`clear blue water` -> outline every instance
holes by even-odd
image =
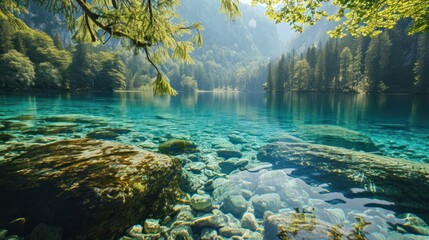
[[[162,96],[153,96],[149,93],[132,93],[94,94],[0,94],[0,126],[9,126],[13,123],[20,123],[13,127],[3,128],[2,133],[12,134],[14,138],[0,143],[0,151],[21,144],[44,144],[61,139],[85,137],[89,132],[110,128],[127,129],[111,140],[134,145],[151,150],[156,150],[159,144],[171,138],[180,138],[195,142],[203,155],[216,155],[212,142],[228,141],[228,135],[232,134],[245,138],[247,143],[233,146],[243,153],[243,157],[257,162],[256,157],[259,148],[267,144],[269,139],[276,135],[285,133],[300,137],[300,127],[310,124],[334,125],[357,131],[368,136],[379,149],[376,154],[420,162],[429,162],[429,96],[393,95],[348,95],[302,94],[269,95],[262,93],[239,93],[235,92],[201,93],[174,97]],[[328,207],[338,207],[347,212],[354,211],[363,212],[371,208],[366,206],[370,202],[388,206],[390,203],[372,199],[348,199],[340,193],[332,193],[339,202],[329,202],[328,197],[316,191],[309,196],[330,203]],[[71,117],[79,121],[52,121],[52,116]],[[228,178],[249,178],[243,173],[233,172]],[[0,158],[6,158],[13,153],[6,152]],[[386,210],[378,215],[385,215],[393,212]],[[291,180],[288,174],[285,180]]]
[[[261,145],[274,134],[285,132],[292,133],[302,124],[324,124],[335,125],[358,131],[369,136],[381,150],[382,155],[398,157],[416,161],[429,161],[429,96],[393,95],[329,95],[317,94],[270,96],[260,93],[244,93],[229,92],[225,93],[202,93],[194,95],[183,95],[172,97],[161,96],[155,97],[148,93],[125,93],[80,95],[20,95],[4,94],[0,96],[0,119],[7,119],[23,115],[31,115],[36,118],[25,122],[30,129],[55,123],[42,120],[48,116],[72,114],[85,116],[84,118],[99,118],[100,125],[105,124],[110,127],[125,128],[132,130],[129,134],[120,136],[117,141],[136,144],[141,140],[135,136],[164,137],[169,134],[188,138],[197,142],[202,146],[209,146],[213,138],[222,138],[235,131],[240,133],[255,145]],[[81,124],[73,128],[73,133],[67,133],[51,136],[53,138],[66,138],[72,136],[82,136],[98,128],[89,124]],[[28,140],[39,136],[21,134],[19,129],[11,133],[17,135],[15,141]]]

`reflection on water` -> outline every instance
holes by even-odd
[[[429,162],[429,96],[393,95],[301,94],[277,94],[226,92],[183,94],[176,97],[164,96],[155,96],[150,92],[130,92],[79,94],[0,94],[0,161],[10,159],[30,146],[50,143],[60,139],[81,138],[101,135],[93,134],[102,131],[105,135],[99,139],[120,142],[155,151],[161,143],[174,138],[193,141],[201,151],[197,154],[182,155],[184,172],[191,183],[186,191],[191,194],[201,191],[210,195],[224,213],[233,214],[231,222],[239,222],[246,212],[254,214],[259,228],[265,229],[266,236],[277,236],[282,230],[286,237],[298,226],[316,230],[300,234],[308,238],[321,233],[340,234],[345,237],[360,231],[369,239],[401,239],[398,231],[405,223],[398,215],[393,201],[376,199],[363,186],[349,185],[340,189],[334,182],[350,183],[319,172],[307,172],[302,169],[263,169],[271,164],[261,163],[257,155],[261,148],[271,142],[309,142],[346,148],[356,151],[369,151],[379,155],[406,159],[419,163]],[[227,205],[236,201],[244,201],[242,211]],[[296,225],[280,225],[275,222],[292,222]],[[243,197],[232,198],[230,193],[239,193]],[[210,181],[214,185],[208,190],[204,188]],[[254,171],[243,170],[255,168],[260,170]],[[266,211],[270,211],[273,215],[267,215]],[[307,219],[314,224],[308,225]]]

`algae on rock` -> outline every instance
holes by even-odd
[[[161,144],[158,149],[161,153],[172,155],[177,155],[187,153],[192,153],[197,151],[197,147],[194,143],[184,140],[175,139],[171,139]]]
[[[270,162],[277,168],[297,167],[308,172],[319,172],[324,177],[323,182],[331,178],[332,184],[339,185],[343,184],[349,188],[352,185],[357,185],[364,188],[375,195],[395,202],[397,207],[403,207],[408,210],[413,209],[419,212],[424,211],[429,212],[429,207],[427,203],[429,202],[429,164],[414,162],[408,160],[391,158],[368,153],[354,151],[342,148],[329,146],[305,143],[287,143],[279,142],[266,145],[260,149],[258,156],[258,160]]]
[[[1,164],[0,169],[0,190],[2,194],[0,201],[0,222],[6,222],[19,217],[24,217],[26,221],[22,234],[28,234],[38,223],[44,223],[50,226],[59,226],[63,228],[63,239],[113,239],[123,232],[126,228],[146,218],[160,218],[169,213],[169,209],[173,206],[181,195],[179,185],[181,174],[181,161],[168,156],[143,150],[136,147],[116,143],[86,139],[60,141],[47,145],[30,148],[27,152]]]

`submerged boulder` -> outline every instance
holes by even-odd
[[[378,149],[369,137],[362,133],[342,127],[338,126],[330,125],[305,125],[299,128],[299,132],[303,135],[301,136],[304,140],[313,141],[318,144],[322,144],[332,146],[341,147],[349,149],[358,150],[369,152],[378,151]]]
[[[186,153],[190,153],[197,152],[197,147],[194,143],[184,140],[175,139],[171,139],[161,144],[158,149],[161,153],[172,155],[177,155]]]
[[[320,178],[324,181],[330,180],[334,185],[350,189],[351,186],[356,185],[363,188],[377,196],[379,196],[395,202],[397,207],[411,208],[418,211],[429,211],[429,165],[424,163],[413,162],[408,160],[390,158],[368,153],[354,151],[342,148],[314,144],[302,143],[285,143],[280,142],[267,145],[260,149],[258,156],[259,160],[273,163],[274,167],[281,168],[296,167],[300,170],[310,174],[314,173],[313,178]]]
[[[43,146],[33,147],[26,152],[0,165],[0,190],[2,194],[0,201],[0,223],[7,223],[14,219],[21,218],[25,219],[20,235],[25,235],[30,233],[34,227],[41,223],[51,226],[62,227],[63,239],[113,239],[123,232],[127,227],[147,218],[161,218],[166,214],[180,196],[179,184],[181,172],[181,161],[165,155],[150,152],[131,146],[110,142],[87,139],[61,141]]]

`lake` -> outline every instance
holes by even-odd
[[[371,239],[415,239],[429,233],[429,228],[419,221],[429,220],[428,208],[420,208],[429,195],[422,193],[415,193],[417,197],[403,198],[402,186],[387,175],[381,178],[383,163],[369,168],[380,168],[376,174],[365,169],[361,171],[351,166],[362,164],[342,159],[345,155],[354,160],[376,159],[369,163],[399,158],[402,165],[414,164],[408,169],[426,168],[429,163],[429,96],[419,95],[349,94],[278,94],[227,92],[184,94],[175,97],[155,96],[147,92],[120,92],[109,94],[99,93],[85,94],[0,94],[0,126],[2,130],[0,142],[0,161],[8,161],[32,145],[43,145],[63,139],[73,139],[90,137],[122,143],[157,152],[160,144],[171,139],[182,139],[195,143],[200,152],[179,155],[188,176],[204,183],[213,179],[214,190],[186,189],[190,196],[196,193],[209,195],[225,214],[230,213],[225,201],[235,202],[224,197],[230,183],[247,194],[244,198],[253,210],[260,229],[254,239],[264,235],[267,240],[292,233],[288,231],[279,233],[273,230],[269,217],[294,221],[297,214],[311,214],[321,221],[312,233],[299,232],[297,239],[308,237],[328,231],[333,226],[339,226],[351,234],[356,234],[357,224],[369,222],[362,234]],[[230,222],[240,222],[243,213],[232,214]],[[324,161],[328,158],[334,160],[338,158],[338,165],[330,165]],[[222,156],[219,149],[232,151],[231,156]],[[220,165],[208,173],[206,167],[211,164]],[[403,175],[398,169],[395,173],[387,169],[385,174]],[[275,150],[263,152],[264,147],[271,144]],[[308,151],[319,152],[317,157],[308,157]],[[281,148],[279,161],[273,152]],[[207,232],[200,230],[192,234],[202,236]],[[226,236],[231,235],[220,230],[214,233]],[[263,217],[267,209],[272,215]],[[362,179],[357,182],[351,176]],[[391,185],[397,189],[389,191]],[[293,160],[299,154],[299,159]]]

